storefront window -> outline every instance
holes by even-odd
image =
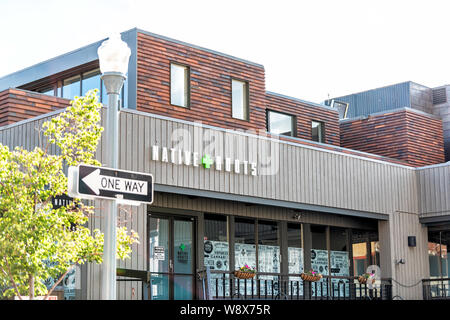
[[[229,272],[229,247],[228,236],[227,217],[219,215],[209,215],[205,214],[204,219],[205,226],[204,243],[204,263],[205,267],[209,266],[210,270],[212,271],[210,275],[210,293],[214,296],[218,295],[223,296],[225,291],[225,296],[229,296],[229,275],[225,273],[214,273],[214,271],[218,271]]]
[[[255,224],[253,220],[251,220],[236,218],[235,221],[235,268],[237,269],[247,264],[250,268],[256,268],[256,257],[255,228]]]
[[[367,267],[369,266],[368,251],[367,247],[368,235],[367,231],[361,230],[352,230],[352,250],[353,268],[353,272],[354,276],[358,276],[366,273]]]
[[[258,271],[262,273],[280,273],[280,256],[279,235],[279,231],[277,222],[271,222],[258,220]],[[267,294],[271,294],[273,289],[275,294],[277,294],[277,284],[278,276],[274,275],[260,275],[259,279],[267,281]],[[265,287],[264,281],[262,281],[261,290],[261,295],[265,295]]]
[[[311,255],[311,268],[315,271],[320,273],[324,276],[329,275],[328,264],[328,254],[326,242],[326,226],[313,226],[312,224],[311,229],[312,244]],[[312,294],[315,296],[320,296],[321,293],[318,285],[318,292],[314,292],[315,287],[312,288]],[[326,278],[322,278],[319,282],[324,282]]]
[[[288,281],[292,281],[292,293],[291,288],[289,285],[289,294],[296,295],[303,295],[303,282],[298,275],[302,273],[304,269],[303,252],[302,237],[302,233],[301,224],[288,224],[287,229],[288,256],[288,274],[295,274],[298,276],[290,276]]]
[[[332,276],[339,276],[346,277],[350,276],[350,263],[349,259],[347,230],[343,228],[330,227],[330,272]],[[349,296],[349,280],[347,279],[332,278],[331,283],[335,290],[334,295],[336,296],[340,295],[341,297],[344,293],[344,286],[345,288],[345,296]]]
[[[380,266],[380,249],[379,242],[377,241],[372,241],[371,244],[371,249],[372,265],[376,265]]]
[[[257,268],[256,259],[256,253],[255,230],[255,224],[254,220],[236,218],[235,221],[235,269],[238,269],[243,266],[247,265],[251,268]],[[247,280],[243,281],[240,281],[239,292],[244,295],[245,287],[244,281],[248,282],[247,283],[247,294],[250,295],[252,294],[252,289],[251,281]],[[253,280],[254,284],[253,285],[254,291],[253,293],[256,294],[256,285],[255,280]]]
[[[155,219],[150,219],[149,240],[149,262],[150,272],[156,272],[152,274],[152,280],[151,284],[152,288],[152,300],[165,300],[169,299],[169,278],[167,274],[169,271],[169,221],[166,219],[161,219],[157,218]]]
[[[447,252],[450,241],[450,232],[437,230],[429,230],[428,235],[428,253],[429,259],[430,279],[435,279],[435,281],[431,281],[427,283],[432,297],[450,297],[450,281],[445,279],[449,278],[450,272],[450,257]]]

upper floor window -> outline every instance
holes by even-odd
[[[172,63],[171,65],[170,76],[171,83],[170,84],[171,98],[170,104],[183,107],[189,107],[189,69],[188,67]]]
[[[83,73],[82,76],[82,93],[83,97],[89,90],[94,89],[98,89],[100,93],[101,82],[100,75],[101,77],[100,71],[99,69],[95,69],[95,70]]]
[[[311,124],[311,137],[313,141],[322,142],[320,143],[325,143],[325,135],[324,130],[325,130],[323,122],[316,121],[312,121]]]
[[[64,80],[63,83],[62,93],[63,97],[64,98],[68,99],[72,99],[76,96],[80,96],[81,86],[81,82],[80,75],[78,75]]]
[[[280,135],[295,136],[295,117],[290,115],[273,111],[267,110],[267,128],[270,133],[278,134]]]
[[[243,120],[249,120],[248,93],[248,83],[243,81],[232,79],[232,117]]]

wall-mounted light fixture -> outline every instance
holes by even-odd
[[[408,246],[411,247],[416,247],[416,236],[408,236]]]
[[[395,264],[398,264],[396,265],[401,264],[405,264],[406,263],[405,259],[401,258],[396,260],[395,259]]]

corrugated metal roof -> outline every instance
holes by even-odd
[[[333,98],[335,100],[349,103],[347,118],[352,118],[389,110],[407,107],[411,107],[410,96],[410,86],[411,82],[406,82],[388,86],[345,96]]]

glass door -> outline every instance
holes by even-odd
[[[195,286],[194,272],[195,268],[194,235],[194,222],[192,218],[187,218],[168,216],[157,216],[151,215],[149,218],[149,228],[148,232],[149,240],[149,269],[151,273],[150,286],[150,299],[155,300],[167,300],[178,299],[189,300],[194,298]]]

